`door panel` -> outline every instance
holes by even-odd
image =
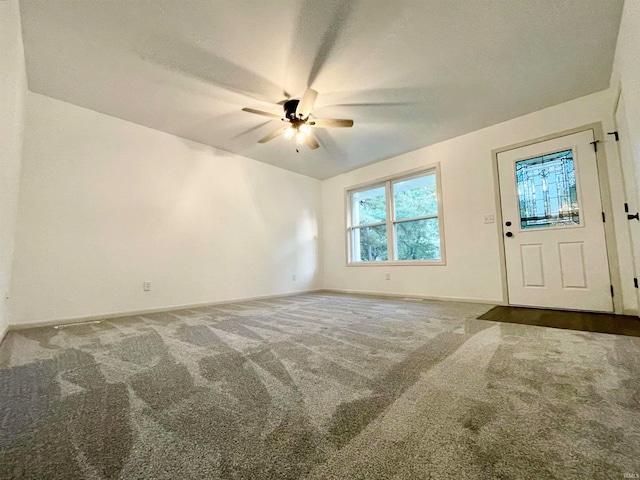
[[[531,244],[527,245],[520,245],[523,277],[523,285],[527,287],[544,287],[544,277],[541,244]]]
[[[563,288],[587,288],[585,262],[584,255],[583,242],[563,242],[559,244],[559,252],[562,277],[562,284]]]
[[[592,146],[593,134],[590,130],[503,152],[498,155],[498,165],[502,212],[505,236],[505,250],[509,303],[514,305],[613,312],[608,261],[605,240],[596,157]]]

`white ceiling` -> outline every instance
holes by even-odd
[[[609,87],[608,86],[623,0],[156,0],[20,0],[29,90],[321,179]],[[353,118],[353,129],[317,129],[321,149],[295,152],[294,143],[281,137],[262,145],[256,141],[282,124],[241,111],[242,106],[282,113],[280,103],[288,96],[299,98],[308,86],[320,91],[314,112],[317,117]]]

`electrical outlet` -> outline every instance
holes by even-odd
[[[293,274],[292,277],[292,281],[296,281],[296,274]]]
[[[385,280],[390,280],[391,276],[390,277],[390,273],[386,273],[385,278]]]
[[[489,214],[484,216],[484,224],[489,224],[494,223],[495,219],[493,214]]]
[[[151,291],[151,282],[143,282],[143,291],[147,292],[150,291]]]

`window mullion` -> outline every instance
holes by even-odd
[[[379,222],[368,224],[359,225],[355,225],[349,228],[353,229],[360,228],[374,227],[384,225],[388,222],[385,221],[383,222]]]
[[[388,253],[387,257],[389,261],[396,261],[396,249],[394,229],[395,212],[393,198],[393,190],[391,181],[387,181],[385,185],[386,195],[387,217],[386,222],[387,244],[387,249]]]
[[[429,219],[438,218],[438,214],[432,214],[434,215],[420,216],[422,217],[405,218],[398,220],[394,220],[394,224],[399,224],[399,223],[415,221],[425,220]]]
[[[347,262],[349,263],[354,261],[355,256],[354,256],[353,233],[352,229],[353,223],[353,192],[348,192],[347,195],[346,216],[347,224],[347,241],[346,245],[347,249]]]

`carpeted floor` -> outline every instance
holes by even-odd
[[[297,479],[322,480],[391,479],[619,479],[640,474],[640,338],[475,320],[491,306],[448,302],[407,301],[331,294],[310,294],[271,300],[255,301],[115,319],[92,325],[12,331],[0,347],[0,479]]]

